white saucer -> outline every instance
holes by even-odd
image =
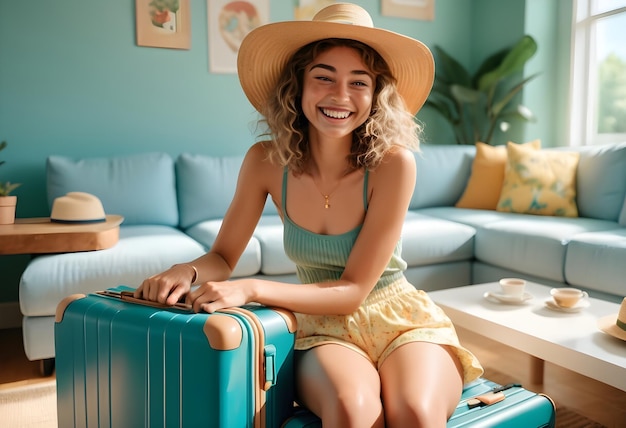
[[[581,311],[583,309],[589,307],[590,303],[588,299],[582,299],[574,306],[570,308],[567,308],[559,306],[551,299],[545,300],[545,306],[550,309],[556,311],[569,313],[573,313]]]
[[[534,297],[531,294],[527,292],[524,293],[521,299],[516,297],[511,296],[498,292],[487,292],[484,294],[484,298],[492,302],[499,303],[512,304],[516,305],[523,304]]]

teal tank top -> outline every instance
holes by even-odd
[[[337,235],[326,235],[313,233],[299,226],[290,219],[287,213],[286,203],[288,170],[285,166],[283,177],[281,205],[284,219],[284,249],[287,256],[296,264],[298,278],[303,283],[325,282],[340,279],[349,256],[363,225],[360,225],[348,232]],[[376,285],[375,289],[381,288],[401,278],[407,267],[406,263],[401,257],[401,240],[399,240],[388,264]],[[367,194],[369,170],[365,170],[363,194],[364,205],[366,212],[368,207]]]

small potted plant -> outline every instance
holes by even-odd
[[[17,196],[11,196],[11,192],[21,185],[20,183],[0,182],[0,224],[12,224],[15,220],[15,212],[17,201]],[[0,151],[6,148],[8,142],[4,141],[0,143]],[[0,160],[0,166],[6,162],[1,160]]]

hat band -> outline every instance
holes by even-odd
[[[625,330],[626,332],[626,323],[621,321],[622,320],[617,319],[616,321],[616,325],[623,330]]]

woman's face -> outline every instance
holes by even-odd
[[[370,70],[366,67],[357,51],[348,47],[338,46],[329,49],[319,54],[305,69],[303,80],[302,109],[310,124],[311,128],[326,136],[336,138],[344,137],[351,134],[354,130],[364,123],[370,114],[372,107],[375,79]]]

